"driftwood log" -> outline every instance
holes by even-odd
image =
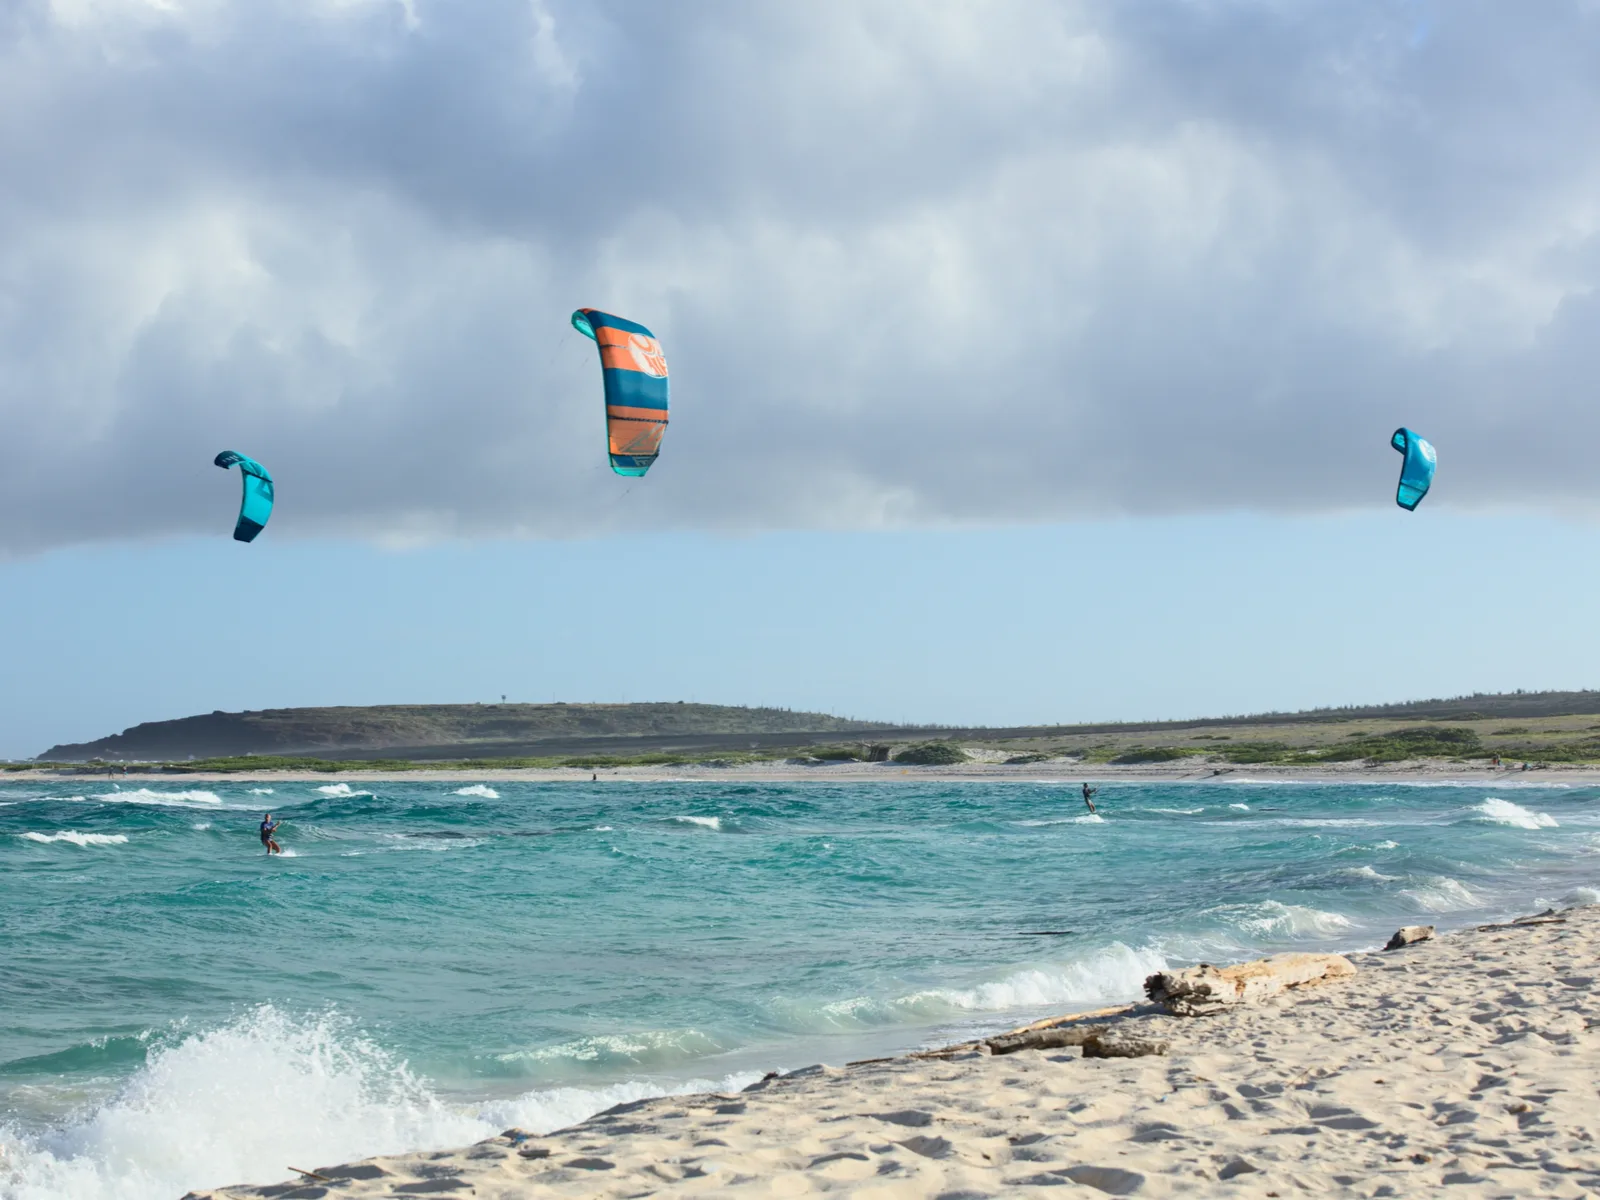
[[[1424,941],[1430,940],[1434,937],[1435,926],[1403,926],[1394,934],[1386,945],[1384,950],[1393,950]]]
[[[1206,964],[1177,971],[1168,971],[1150,975],[1144,983],[1147,996],[1173,1015],[1188,1016],[1208,1015],[1241,1005],[1255,1004],[1289,990],[1317,985],[1354,975],[1356,968],[1341,955],[1290,953],[1222,969]]]

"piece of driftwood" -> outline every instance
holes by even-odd
[[[1083,1042],[1083,1057],[1104,1059],[1117,1058],[1131,1058],[1167,1054],[1170,1045],[1167,1041],[1138,1037],[1112,1032],[1100,1032],[1087,1037]]]
[[[1394,934],[1386,945],[1384,950],[1393,950],[1432,939],[1436,928],[1432,925],[1402,927]]]
[[[987,1039],[986,1043],[993,1055],[1003,1055],[1025,1050],[1039,1050],[1081,1046],[1096,1035],[1105,1031],[1105,1025],[1063,1024],[1044,1028],[1024,1030]]]
[[[1160,972],[1145,979],[1146,996],[1176,1016],[1196,1016],[1212,1014],[1236,1006],[1253,1004],[1290,990],[1353,976],[1357,970],[1343,955],[1291,953],[1221,969],[1206,964],[1177,971]]]

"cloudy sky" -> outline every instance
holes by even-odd
[[[1392,514],[1393,427],[1417,427],[1439,446],[1442,474],[1425,507],[1458,518],[1588,522],[1600,497],[1594,381],[1600,358],[1600,3],[1479,0],[1062,0],[656,4],[615,0],[16,0],[0,7],[0,567],[32,587],[54,553],[123,553],[225,535],[238,482],[209,464],[228,447],[268,463],[281,493],[269,537],[285,544],[402,550],[421,576],[440,548],[654,535],[721,538],[1061,527],[1134,518],[1119,541],[1173,537],[1174,522],[1280,516],[1309,522]],[[567,324],[579,304],[620,312],[655,329],[672,366],[674,416],[660,462],[632,488],[606,470],[594,348]]]

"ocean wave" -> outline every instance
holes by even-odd
[[[1495,797],[1489,797],[1472,809],[1479,815],[1474,820],[1529,830],[1558,827],[1558,822],[1547,814],[1533,812],[1516,803]]]
[[[458,796],[469,797],[476,797],[488,799],[500,799],[499,793],[489,786],[482,784],[474,784],[456,790],[453,794]]]
[[[1087,1006],[1137,997],[1145,977],[1167,967],[1166,959],[1151,949],[1134,949],[1118,941],[1081,959],[1016,967],[966,986],[929,988],[892,997],[859,996],[833,1001],[810,1002],[791,1001],[773,1004],[776,1017],[791,1028],[807,1032],[831,1032],[885,1025],[919,1023],[975,1013],[997,1013],[1057,1006]]]
[[[495,1057],[502,1063],[534,1063],[573,1062],[606,1067],[637,1067],[660,1069],[721,1052],[726,1048],[709,1035],[694,1029],[648,1030],[625,1033],[588,1035],[553,1045],[506,1052]]]
[[[216,793],[205,790],[189,790],[170,792],[141,788],[134,790],[91,795],[90,799],[104,802],[144,804],[163,806],[192,807],[213,807],[222,805],[222,800]]]
[[[349,784],[341,782],[333,784],[320,786],[315,789],[321,795],[332,798],[350,798],[360,796],[373,796],[372,792],[352,789]]]
[[[50,834],[27,832],[17,835],[23,839],[43,844],[66,843],[81,847],[119,845],[127,843],[129,839],[126,835],[114,834],[84,833],[69,830]]]
[[[1600,904],[1600,888],[1579,886],[1573,889],[1564,895],[1561,899],[1562,906],[1576,906]]]
[[[188,1191],[242,1182],[269,1183],[283,1179],[286,1162],[343,1162],[374,1155],[464,1145],[498,1131],[481,1118],[444,1105],[400,1062],[335,1015],[295,1018],[266,1004],[223,1026],[156,1049],[116,1095],[63,1130],[35,1138],[0,1132],[0,1159],[6,1166],[3,1189],[8,1200],[169,1200]]]
[[[1249,811],[1249,804],[1235,802],[1229,804],[1228,808],[1235,810]]]
[[[723,827],[721,818],[713,816],[683,815],[677,815],[667,818],[668,821],[701,827],[717,831],[721,831]]]
[[[1462,882],[1446,876],[1421,877],[1415,885],[1400,890],[1398,894],[1408,899],[1427,912],[1449,912],[1467,910],[1479,905],[1478,897]]]
[[[212,823],[208,821],[195,822],[191,825],[191,829],[198,831],[208,831],[212,829]]]
[[[1352,929],[1353,922],[1341,913],[1316,909],[1308,906],[1285,904],[1273,899],[1252,904],[1224,905],[1208,911],[1254,937],[1267,938],[1326,936]]]
[[[1342,868],[1339,873],[1344,875],[1376,881],[1385,882],[1397,880],[1396,876],[1385,875],[1368,865],[1363,866]]]
[[[275,791],[271,788],[254,788],[249,790],[251,795],[273,795]]]
[[[1204,812],[1206,808],[1202,807],[1185,809],[1169,808],[1152,808],[1141,810],[1142,811],[1172,815],[1194,815]]]
[[[1105,823],[1103,817],[1097,813],[1087,813],[1069,817],[1042,819],[1025,819],[1012,822],[1012,824],[1027,827],[1047,827],[1065,824],[1098,824]]]

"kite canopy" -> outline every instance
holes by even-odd
[[[1396,496],[1397,505],[1413,512],[1429,490],[1436,470],[1437,461],[1435,449],[1428,441],[1409,429],[1402,427],[1394,432],[1391,439],[1392,448],[1405,455]]]
[[[657,458],[668,418],[669,396],[668,368],[659,344],[649,329],[636,323],[586,307],[572,314],[572,325],[598,343],[604,383],[610,465],[619,476],[643,476]]]
[[[216,456],[214,463],[221,468],[239,467],[242,476],[243,490],[241,505],[233,536],[235,540],[249,543],[262,531],[270,516],[274,501],[274,485],[269,472],[259,463],[234,451],[224,451]]]

